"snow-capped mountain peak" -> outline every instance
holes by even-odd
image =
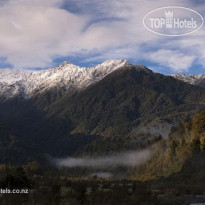
[[[125,60],[108,60],[101,64],[97,65],[93,67],[80,67],[72,64],[67,61],[64,62],[57,67],[39,71],[27,72],[19,70],[5,69],[0,69],[0,96],[5,100],[11,97],[19,95],[25,98],[29,98],[33,96],[37,92],[43,92],[52,88],[53,87],[63,88],[67,90],[70,88],[81,89],[85,88],[94,83],[99,81],[106,76],[112,72],[122,67],[129,62]]]
[[[205,85],[205,75],[203,74],[196,75],[192,74],[188,75],[181,73],[176,73],[178,74],[170,75],[173,77],[177,79],[185,82],[191,84],[196,85],[200,85],[198,86],[204,87]]]
[[[0,70],[0,83],[4,83],[3,82],[10,84],[17,82],[15,81],[20,81],[22,78],[23,72],[20,70],[12,70],[7,68],[5,69]]]

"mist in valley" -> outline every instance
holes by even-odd
[[[80,167],[89,168],[113,168],[121,166],[122,167],[132,167],[140,165],[144,163],[149,159],[151,154],[151,150],[149,149],[144,149],[144,150],[128,152],[120,153],[121,154],[116,154],[104,157],[92,157],[88,156],[82,157],[70,157],[64,158],[52,159],[52,163],[59,168],[65,167],[70,168]]]

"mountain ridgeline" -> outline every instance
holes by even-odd
[[[81,68],[68,64],[70,63],[63,64],[59,67],[45,71],[37,71],[45,73],[20,74],[16,74],[12,81],[3,80],[3,70],[1,73],[1,88],[3,89],[0,104],[0,118],[1,122],[0,133],[1,163],[24,163],[33,160],[43,161],[45,156],[60,157],[86,155],[84,154],[96,156],[104,155],[145,148],[167,137],[163,134],[163,130],[158,129],[161,125],[165,126],[165,130],[177,125],[181,122],[190,117],[195,113],[204,108],[205,96],[204,88],[186,83],[171,76],[167,76],[153,72],[144,66],[136,65],[132,65],[125,61],[111,61],[92,68]],[[35,79],[40,79],[43,81],[35,84]],[[49,81],[47,82],[45,76],[49,76]],[[9,152],[13,157],[9,157]],[[67,81],[68,76],[70,80]]]

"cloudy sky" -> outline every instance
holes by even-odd
[[[172,0],[171,5],[169,0],[97,0],[0,0],[0,68],[10,67],[8,68],[32,69],[41,69],[55,66],[65,60],[81,66],[91,66],[102,62],[109,59],[126,59],[132,63],[137,64],[143,64],[158,72],[167,74],[180,72],[187,73],[205,73],[205,30],[204,26],[198,31],[190,35],[178,37],[173,37],[161,36],[153,33],[146,29],[143,24],[143,17],[152,10],[160,7],[169,6],[181,6],[193,9],[205,16],[205,2],[202,0]]]

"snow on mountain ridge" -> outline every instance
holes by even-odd
[[[190,84],[197,85],[201,83],[201,82],[205,80],[205,74],[194,75],[194,74],[187,75],[182,73],[176,73],[178,74],[170,75],[173,77],[179,80],[181,80]]]
[[[29,98],[35,95],[35,91],[39,92],[43,92],[51,88],[56,86],[61,87],[68,89],[71,87],[78,89],[84,88],[102,79],[107,75],[129,63],[125,60],[110,60],[103,63],[93,67],[80,67],[72,64],[66,61],[61,64],[57,67],[39,71],[26,72],[19,70],[4,69],[0,70],[0,96],[5,100],[14,96],[20,95],[25,98]]]

